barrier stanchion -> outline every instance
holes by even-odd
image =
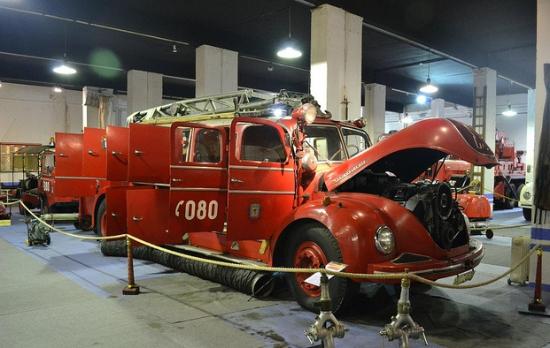
[[[536,315],[541,316],[545,316],[550,317],[550,313],[546,309],[546,307],[543,302],[542,295],[542,257],[543,253],[542,251],[542,247],[538,246],[536,251],[537,263],[533,302],[529,303],[527,310],[519,310],[518,312],[522,314]]]
[[[128,284],[122,291],[123,295],[138,295],[140,292],[140,288],[135,283],[134,273],[133,258],[132,242],[130,238],[126,237],[127,251],[127,256],[128,278]]]

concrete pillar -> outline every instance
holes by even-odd
[[[445,100],[440,98],[436,98],[438,99],[432,99],[431,104],[430,116],[433,117],[444,117],[445,115]]]
[[[238,85],[238,53],[234,51],[224,49],[207,45],[201,45],[196,50],[196,97],[208,96],[222,94],[237,91]]]
[[[362,18],[331,5],[325,4],[314,9],[312,13],[311,28],[311,68],[310,73],[311,93],[320,104],[322,108],[330,111],[336,120],[349,119],[359,118],[361,105],[361,64],[362,42]]]
[[[163,79],[161,74],[135,70],[130,70],[127,75],[127,88],[128,108],[128,112],[131,113],[162,105],[163,85]]]
[[[82,127],[104,128],[108,124],[114,124],[111,119],[112,107],[113,89],[99,88],[98,87],[84,86],[82,92]],[[103,111],[103,124],[100,123],[100,111]],[[101,102],[104,105],[100,106]]]
[[[535,131],[535,144],[534,171],[536,180],[537,163],[541,136],[547,137],[549,134],[541,134],[543,122],[544,105],[549,102],[547,92],[544,83],[544,64],[550,64],[550,37],[550,0],[537,0],[537,17],[536,72],[536,86]],[[543,244],[543,261],[542,281],[544,290],[550,291],[550,274],[549,270],[550,262],[550,222],[550,212],[547,210],[543,210],[539,212],[542,217],[541,221],[534,221],[531,231],[532,242]],[[530,277],[530,284],[533,284],[535,280],[535,257],[531,258]],[[550,120],[544,120],[548,123]]]
[[[480,103],[477,111],[474,107],[474,118],[479,113],[485,112],[485,122],[483,130],[475,128],[482,136],[489,147],[494,151],[495,147],[496,119],[496,88],[497,76],[496,71],[488,68],[481,68],[473,70],[474,76],[474,80],[475,96],[474,105]],[[494,169],[488,169],[481,167],[483,179],[482,178],[483,186],[482,192],[492,201],[493,196],[494,178]],[[485,94],[484,101],[477,99]],[[476,121],[474,120],[474,126]]]
[[[82,92],[82,128],[91,127],[97,128],[98,124],[98,104],[92,101],[93,97],[93,91],[96,90],[92,87],[84,86]]]
[[[386,100],[386,86],[374,83],[365,85],[365,110],[364,108],[366,119],[366,130],[370,137],[373,143],[377,142],[379,136],[385,133],[385,122]]]

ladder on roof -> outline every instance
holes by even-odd
[[[484,86],[482,91],[476,87],[474,87],[474,94],[473,117],[473,128],[485,141],[486,137],[486,117],[487,113],[486,109],[487,105],[487,88],[488,87]],[[480,184],[478,194],[483,194],[484,190],[485,184],[484,176],[486,168],[478,166],[473,166],[471,174],[471,180],[478,180]]]
[[[128,123],[169,123],[179,120],[193,119],[195,122],[199,116],[211,116],[214,118],[224,118],[224,113],[227,118],[232,118],[235,114],[248,115],[253,115],[265,110],[271,105],[280,103],[294,107],[300,105],[301,99],[304,95],[299,93],[291,92],[284,90],[278,93],[264,92],[260,92],[250,89],[244,89],[236,92],[204,97],[183,100],[133,113],[127,119]]]

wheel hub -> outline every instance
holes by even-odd
[[[310,241],[304,241],[297,249],[295,255],[293,264],[295,268],[323,268],[328,262],[327,258],[319,245]],[[312,274],[308,273],[296,273],[295,275],[297,283],[308,296],[315,297],[320,296],[320,287],[304,282]]]

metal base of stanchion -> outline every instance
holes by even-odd
[[[140,289],[139,286],[126,286],[122,291],[123,295],[137,295],[140,293]]]
[[[550,312],[543,303],[530,303],[527,309],[522,308],[518,308],[518,312],[521,314],[539,316],[546,317],[550,317]]]

